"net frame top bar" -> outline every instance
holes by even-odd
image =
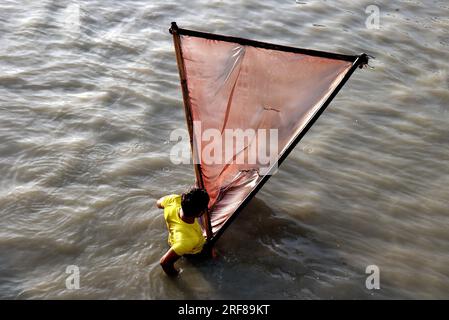
[[[172,34],[175,32],[180,35],[183,35],[208,39],[213,40],[229,42],[250,46],[266,49],[302,54],[319,57],[341,60],[351,62],[355,62],[357,58],[358,58],[366,54],[362,53],[361,55],[349,55],[311,49],[294,47],[270,43],[260,41],[237,37],[203,32],[180,28],[177,26],[176,22],[172,22],[169,32]]]

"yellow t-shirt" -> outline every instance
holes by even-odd
[[[179,213],[181,206],[181,195],[171,195],[165,196],[162,201],[162,205],[164,208],[164,216],[169,233],[168,243],[177,255],[181,256],[185,254],[195,254],[201,252],[205,241],[201,228],[197,220],[193,224],[189,224],[185,222],[180,218]]]

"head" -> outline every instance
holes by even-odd
[[[209,200],[209,196],[205,189],[193,188],[187,192],[182,194],[181,199],[181,205],[183,212],[186,217],[199,217],[204,213],[208,206]]]

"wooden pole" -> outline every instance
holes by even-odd
[[[348,55],[311,49],[294,47],[270,43],[253,40],[237,37],[215,34],[179,28],[177,30],[177,34],[207,39],[241,44],[242,45],[280,51],[296,53],[319,57],[341,60],[352,62],[359,56],[353,55]]]
[[[182,50],[180,36],[178,32],[178,28],[176,22],[172,22],[171,25],[170,32],[173,36],[174,46],[175,46],[176,58],[178,67],[182,90],[183,95],[184,107],[189,135],[192,154],[192,158],[194,162],[194,166],[196,179],[199,188],[204,188],[204,185],[201,174],[201,166],[199,162],[198,152],[196,144],[194,142],[193,121],[191,111],[191,107],[188,90],[185,68],[184,62],[182,56]],[[203,224],[206,231],[207,239],[208,240],[212,238],[212,231],[210,217],[208,210],[203,215]]]

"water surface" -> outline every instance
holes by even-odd
[[[50,298],[117,299],[198,299],[257,298],[284,299],[449,298],[449,215],[448,211],[449,111],[449,58],[449,7],[446,1],[219,1],[35,1],[3,0],[0,9],[0,298],[37,299]],[[167,30],[174,20],[180,27],[302,47],[352,54],[366,52],[376,57],[367,69],[357,70],[329,108],[216,245],[221,257],[205,262],[182,260],[177,264],[183,271],[178,279],[167,279],[159,266],[159,259],[167,249],[167,234],[161,212],[154,207],[155,200],[166,193],[181,192],[194,183],[192,166],[172,164],[169,159],[171,130],[185,127],[180,85],[171,37]],[[381,290],[370,291],[365,288],[365,267],[374,264],[381,269]],[[67,265],[80,267],[80,290],[68,290],[65,285]],[[367,29],[365,7],[376,4],[380,13],[380,29]]]

